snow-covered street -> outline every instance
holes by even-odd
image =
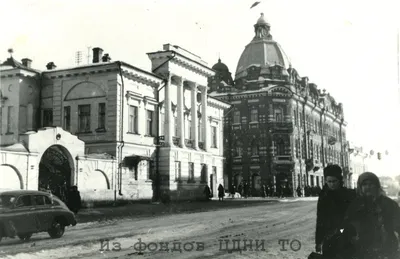
[[[293,258],[305,258],[314,248],[313,236],[315,227],[316,199],[302,201],[289,199],[278,202],[261,203],[257,205],[238,208],[225,208],[221,210],[170,215],[141,218],[131,218],[98,222],[83,223],[67,229],[65,235],[59,239],[50,239],[46,233],[33,235],[30,241],[24,242],[17,239],[5,239],[0,244],[0,257],[12,259],[21,258],[124,258],[140,257],[147,258],[270,258],[274,259]]]

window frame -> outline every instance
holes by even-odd
[[[78,105],[78,132],[81,133],[90,133],[91,131],[91,104],[81,104],[83,105]],[[81,123],[83,118],[87,118],[86,123],[86,127],[82,127]],[[83,108],[88,108],[88,111],[83,111],[80,109],[85,109]]]

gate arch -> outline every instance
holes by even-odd
[[[9,164],[1,164],[0,167],[0,189],[22,189],[24,188],[23,179],[18,169],[15,167]],[[11,185],[7,186],[4,184],[9,182],[4,179],[7,178],[9,179],[10,177],[7,177],[5,176],[11,176],[15,181],[15,178],[18,178],[16,182],[17,183],[15,183]],[[11,174],[7,174],[8,171]]]
[[[69,187],[75,184],[74,181],[75,178],[74,161],[70,153],[64,146],[57,144],[48,147],[43,153],[40,158],[39,163],[39,173],[38,190],[50,190],[54,194],[63,200],[66,200],[66,196],[68,192]]]

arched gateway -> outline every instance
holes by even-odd
[[[39,165],[39,169],[38,190],[50,190],[54,194],[64,200],[69,187],[73,185],[74,181],[74,164],[73,159],[69,151],[65,147],[55,144],[46,149],[41,158]]]
[[[59,127],[48,127],[39,129],[37,132],[29,132],[21,135],[21,141],[25,144],[27,149],[32,153],[38,154],[36,165],[32,165],[33,168],[38,168],[37,183],[34,187],[31,184],[29,188],[36,188],[44,190],[50,190],[56,195],[62,198],[64,191],[70,186],[77,184],[76,157],[84,155],[85,146],[83,141],[80,140],[75,136]]]

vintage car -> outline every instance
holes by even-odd
[[[0,193],[0,242],[3,237],[13,237],[17,236],[22,240],[29,240],[33,233],[44,232],[48,232],[51,238],[60,238],[64,233],[66,226],[75,226],[77,223],[74,213],[70,211],[66,205],[58,198],[50,193],[38,191],[22,190],[16,191],[6,191]]]

